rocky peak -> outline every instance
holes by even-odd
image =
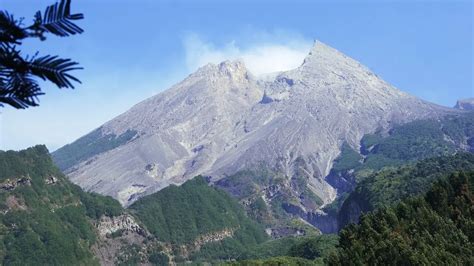
[[[221,62],[218,66],[220,71],[231,74],[244,74],[247,72],[248,72],[245,65],[243,61],[239,60],[228,60]]]
[[[466,99],[462,99],[458,100],[454,108],[462,110],[474,110],[474,98],[468,98]]]
[[[346,56],[334,48],[331,47],[318,40],[316,40],[313,45],[304,61],[308,61],[314,58],[328,57],[331,58],[337,57],[339,56],[346,57]]]
[[[313,46],[303,62],[303,65],[319,62],[325,62],[325,63],[345,61],[348,63],[355,61],[337,50],[321,42],[316,40]]]
[[[369,70],[358,62],[335,49],[319,41],[315,41],[315,42],[309,53],[302,64],[297,70],[305,72],[310,72],[317,75],[325,77],[335,75],[339,77],[346,75],[359,75],[363,74],[364,78],[368,76],[375,76]]]
[[[250,73],[246,67],[243,61],[239,60],[227,60],[217,64],[210,63],[198,69],[196,73],[191,75],[191,77],[198,77],[213,81],[224,78],[232,82],[244,83],[248,82],[251,77]]]
[[[234,60],[236,61],[225,61],[219,64],[218,66],[221,73],[227,76],[230,80],[241,83],[248,82],[250,75],[243,61],[239,60]]]

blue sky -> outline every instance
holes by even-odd
[[[216,62],[226,59],[242,58],[252,71],[261,72],[265,69],[282,70],[293,68],[300,63],[315,39],[319,40],[358,60],[387,81],[400,89],[427,100],[446,106],[453,106],[458,98],[474,97],[473,78],[473,6],[472,1],[237,1],[72,0],[72,10],[85,14],[85,20],[78,22],[86,33],[68,38],[50,37],[46,42],[28,41],[24,43],[24,51],[56,54],[77,60],[85,69],[76,73],[83,83],[74,90],[59,90],[48,84],[44,84],[45,95],[40,98],[40,107],[18,110],[7,107],[0,110],[0,149],[20,149],[37,144],[46,144],[51,151],[71,142],[143,100],[167,88],[183,79],[201,65],[209,61]],[[0,0],[0,9],[5,9],[29,22],[36,10],[42,10],[55,0]]]

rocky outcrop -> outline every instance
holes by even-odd
[[[291,214],[301,218],[320,230],[323,233],[338,233],[338,221],[336,216],[324,213],[319,211],[315,212],[303,210],[300,206],[289,203],[284,203],[282,206],[285,211]]]
[[[468,98],[466,99],[462,99],[457,101],[456,106],[455,104],[454,108],[462,110],[474,110],[474,98]]]
[[[160,170],[158,165],[154,163],[151,163],[145,166],[145,168],[146,174],[153,178],[158,179],[162,176],[163,173]]]
[[[10,195],[6,198],[5,203],[6,209],[1,210],[0,212],[4,215],[8,213],[9,211],[14,210],[19,210],[23,211],[28,209],[25,203],[23,198],[15,196],[16,195]]]
[[[370,210],[369,205],[366,201],[362,199],[355,193],[351,193],[347,199],[345,200],[340,209],[338,215],[337,220],[340,228],[342,228],[348,224],[353,223],[359,223],[359,217],[364,213]]]
[[[148,232],[138,224],[132,216],[128,214],[124,214],[114,217],[102,216],[95,224],[98,234],[98,239],[91,249],[95,256],[99,261],[101,265],[116,265],[124,262],[131,256],[135,254],[140,260],[140,265],[149,265],[148,258],[150,253],[156,252],[156,250],[165,250],[172,252],[168,248],[152,238]]]
[[[132,216],[127,214],[124,214],[119,216],[113,217],[104,216],[100,218],[96,226],[100,236],[106,236],[111,235],[117,232],[131,232],[136,233],[143,236],[146,236],[146,232],[135,220]]]
[[[295,236],[302,236],[306,235],[306,232],[303,230],[288,226],[283,227],[271,228],[266,229],[266,233],[275,239],[284,237]]]
[[[183,257],[187,257],[194,252],[199,251],[201,247],[207,244],[221,241],[225,239],[233,236],[235,232],[238,228],[225,228],[218,231],[211,232],[200,236],[192,242],[188,244],[179,246],[176,251]]]
[[[19,186],[30,186],[31,184],[31,179],[29,175],[28,175],[24,177],[15,178],[11,179],[7,179],[1,183],[0,184],[0,190],[7,191],[11,191],[15,189]]]
[[[203,246],[204,245],[209,243],[221,241],[225,239],[233,236],[235,231],[238,228],[225,228],[225,229],[218,231],[199,236],[192,244],[195,250],[196,250]]]
[[[49,176],[45,179],[45,183],[49,185],[55,184],[59,181],[58,180],[55,176],[51,175]]]
[[[356,183],[353,169],[349,170],[341,171],[337,171],[331,170],[328,176],[325,177],[326,182],[327,182],[333,187],[337,190],[338,195],[349,192],[354,188]]]
[[[329,234],[330,233],[337,233],[339,229],[339,225],[336,214],[325,213],[323,212],[309,212],[306,214],[306,218],[308,222],[317,228],[323,233]]]

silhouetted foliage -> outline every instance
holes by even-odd
[[[71,0],[61,0],[60,2],[47,7],[44,13],[36,12],[32,25],[26,27],[23,23],[23,19],[17,19],[11,14],[6,11],[0,11],[0,106],[7,104],[15,108],[22,109],[38,105],[38,101],[37,97],[44,94],[35,78],[35,77],[52,82],[59,88],[74,88],[73,81],[80,83],[78,79],[71,75],[70,71],[81,69],[78,64],[70,59],[65,59],[50,55],[38,56],[38,52],[33,56],[23,56],[19,47],[25,38],[38,38],[43,41],[46,39],[45,34],[50,33],[61,37],[65,37],[83,32],[83,30],[72,21],[83,19],[83,14],[71,14],[70,10]]]

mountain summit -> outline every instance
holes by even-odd
[[[466,99],[462,99],[458,100],[454,108],[462,110],[474,110],[474,98],[468,98]]]
[[[355,60],[320,42],[316,42],[300,67],[281,73],[270,79],[261,80],[252,75],[241,61],[228,61],[218,64],[208,64],[169,89],[140,103],[87,135],[53,153],[56,163],[67,173],[71,180],[86,189],[115,197],[124,205],[129,205],[141,196],[154,192],[171,184],[180,184],[197,175],[210,176],[213,182],[243,170],[265,167],[281,173],[289,180],[297,176],[305,180],[305,186],[326,204],[336,198],[336,191],[325,178],[345,142],[358,151],[361,138],[366,134],[390,129],[394,125],[421,119],[441,116],[454,110],[432,104],[400,91],[381,79]]]

